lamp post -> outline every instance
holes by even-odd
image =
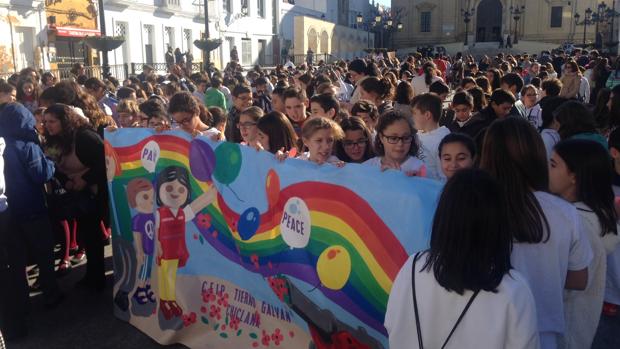
[[[510,10],[510,12],[515,22],[514,34],[513,43],[516,44],[518,43],[518,25],[519,21],[524,13],[525,9],[525,8],[524,4],[523,6],[512,7],[511,5]]]
[[[476,10],[473,8],[469,9],[466,10],[462,9],[461,10],[461,14],[463,18],[465,25],[465,33],[464,46],[468,46],[468,39],[469,31],[468,33],[469,25],[470,21],[471,23],[471,16],[472,18]]]
[[[358,28],[362,25],[364,18],[362,14],[360,12],[356,17],[356,27]],[[368,25],[365,28],[367,32],[367,48],[370,48],[370,29]]]
[[[613,45],[614,37],[614,31],[615,17],[620,16],[620,13],[615,11],[615,1],[614,1],[611,9],[604,1],[597,5],[596,11],[592,13],[591,22],[596,24],[596,28],[595,30],[596,34],[595,47],[597,48],[601,48],[603,44],[603,34],[604,30],[608,30],[609,32],[609,43]],[[598,29],[602,26],[606,29],[602,30]]]
[[[575,13],[574,17],[575,19],[575,24],[578,25],[583,25],[584,27],[583,40],[583,45],[585,48],[586,44],[587,26],[592,24],[592,14],[593,12],[591,8],[587,8],[585,12],[585,16],[584,20],[580,22],[579,20],[581,16],[579,13]]]

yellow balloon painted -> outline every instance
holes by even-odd
[[[317,263],[317,272],[322,285],[333,290],[339,290],[344,287],[348,280],[351,272],[351,258],[349,253],[343,246],[335,245],[324,250],[319,257]]]

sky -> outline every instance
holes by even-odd
[[[390,8],[391,6],[391,0],[375,0],[375,3],[377,3],[389,6]]]

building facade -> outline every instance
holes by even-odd
[[[7,73],[29,67],[34,67],[46,70],[71,67],[77,61],[91,66],[101,64],[100,53],[85,46],[84,37],[105,35],[125,38],[121,47],[108,53],[109,65],[164,63],[167,47],[193,53],[194,62],[203,62],[202,52],[193,45],[193,41],[204,37],[206,19],[211,39],[222,39],[222,46],[211,53],[211,61],[221,68],[230,60],[231,50],[236,47],[241,65],[249,66],[257,64],[269,66],[282,63],[289,54],[304,54],[311,46],[315,52],[347,57],[359,55],[363,48],[374,46],[374,36],[357,28],[356,15],[370,13],[370,4],[365,0],[118,0],[102,0],[105,20],[105,33],[101,30],[98,0],[12,0],[7,3],[0,3],[0,30],[11,35],[0,36],[0,73]],[[205,19],[205,1],[209,17]],[[305,18],[298,24],[297,18]]]
[[[602,29],[594,24],[586,26],[581,25],[587,8],[595,10],[600,1],[594,0],[392,0],[392,9],[402,9],[402,21],[406,30],[400,33],[396,33],[395,40],[397,47],[404,48],[426,45],[440,45],[465,41],[466,32],[468,45],[473,45],[492,42],[505,41],[509,35],[513,43],[515,37],[523,41],[560,44],[566,42],[582,43],[584,28],[587,42],[594,42],[596,29]],[[581,15],[579,20],[575,19],[575,12]],[[611,8],[612,0],[607,3]],[[465,23],[468,16],[469,22]]]

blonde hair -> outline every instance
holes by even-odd
[[[133,100],[127,99],[122,99],[118,104],[116,109],[117,113],[128,113],[132,115],[138,115],[139,111],[139,108],[137,102]]]
[[[318,131],[327,129],[332,131],[332,135],[335,140],[340,140],[344,138],[344,132],[340,126],[333,120],[322,117],[308,119],[304,124],[302,128],[302,138],[307,139],[311,138],[314,133]]]

